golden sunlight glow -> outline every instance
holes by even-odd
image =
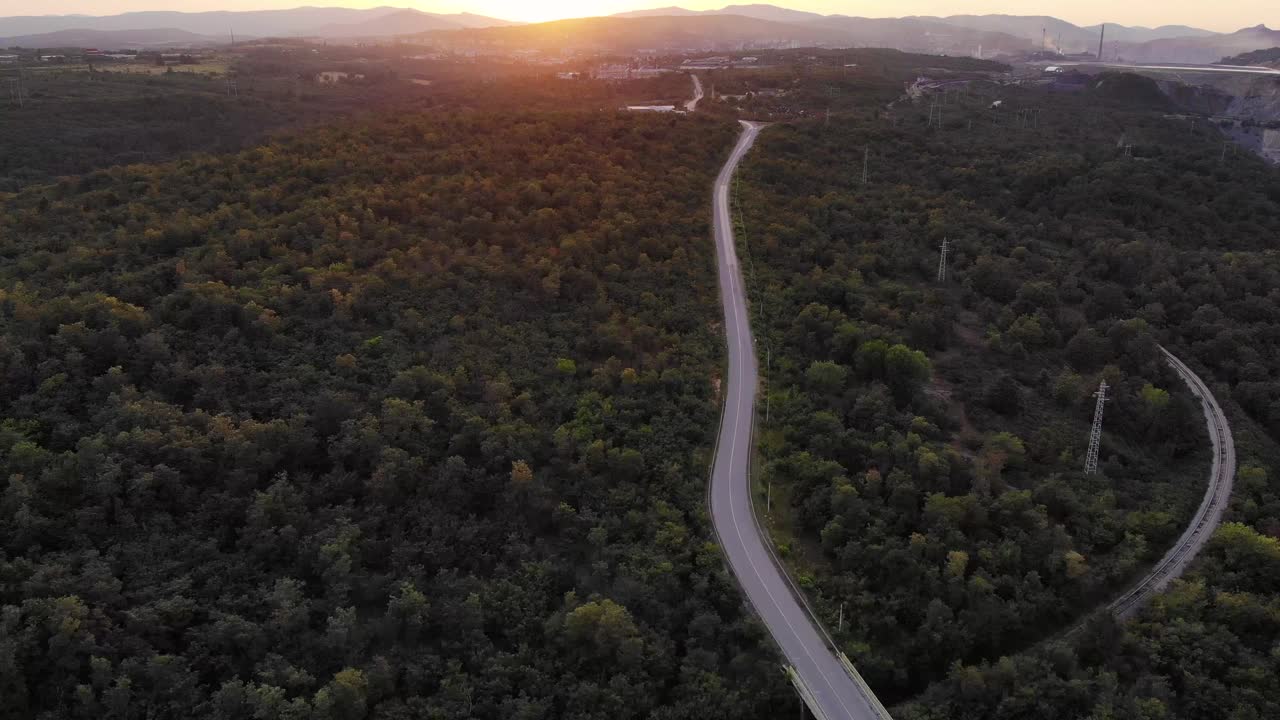
[[[1045,0],[773,0],[771,4],[818,13],[871,17],[897,17],[917,15],[988,14],[1051,15],[1083,26],[1103,22],[1152,27],[1165,24],[1182,24],[1227,32],[1262,23],[1275,27],[1280,26],[1280,3],[1275,0],[1225,0],[1209,3],[1199,0],[1134,0],[1125,4],[1108,0],[1080,0],[1067,4]],[[214,10],[242,11],[291,8],[304,5],[358,7],[413,7],[428,12],[446,13],[467,12],[516,21],[536,22],[575,17],[599,16],[637,9],[677,6],[696,10],[720,8],[728,4],[766,2],[771,0],[327,0],[319,3],[313,0],[41,0],[39,11],[43,14],[75,14],[108,15],[124,12],[161,9],[191,12]],[[32,14],[32,0],[0,0],[0,16]]]

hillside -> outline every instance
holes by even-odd
[[[166,28],[225,39],[232,31],[240,38],[276,36],[336,36],[345,34],[339,29],[351,26],[357,34],[392,34],[431,29],[477,27],[511,24],[507,21],[467,13],[449,14],[433,14],[405,8],[381,7],[366,9],[301,7],[287,10],[192,12],[162,11],[133,12],[107,16],[74,15],[0,17],[0,37],[20,37],[70,30],[119,31]],[[395,23],[387,21],[389,17],[408,23],[405,29],[397,29]],[[369,33],[369,29],[380,29],[380,33]]]
[[[1126,26],[1112,23],[1108,23],[1105,29],[1106,37],[1113,41],[1130,42],[1145,42],[1165,38],[1207,36],[1219,34],[1215,32],[1193,27],[1180,25],[1166,25],[1153,28],[1138,26]],[[1082,28],[1094,33],[1096,38],[1101,31],[1102,25],[1094,25]]]
[[[450,29],[461,29],[469,26],[446,17],[413,10],[399,10],[355,23],[325,25],[306,32],[307,35],[319,37],[365,37],[382,36]]]
[[[799,22],[781,22],[737,15],[714,13],[663,15],[637,15],[567,20],[514,27],[426,34],[421,37],[448,46],[487,48],[595,49],[617,52],[632,52],[642,49],[670,51],[802,46],[845,48],[862,46],[881,47],[913,52],[970,56],[982,47],[987,56],[1029,50],[1031,43],[1008,35],[967,30],[925,20],[830,17]]]
[[[537,48],[550,50],[581,49],[633,52],[642,49],[676,50],[729,48],[795,44],[806,45],[823,45],[838,44],[845,40],[845,34],[834,28],[776,22],[734,15],[694,15],[688,16],[618,17],[581,18],[518,26],[431,33],[422,37],[447,45],[498,48]]]
[[[981,44],[985,52],[1019,52],[1047,47],[1073,53],[1096,49],[1099,37],[1099,26],[1083,27],[1049,16],[1024,16],[1000,14],[869,18],[801,12],[764,4],[748,5],[731,5],[718,9],[694,11],[675,6],[619,13],[615,17],[738,15],[773,21],[797,23],[821,27],[834,26],[849,31],[856,42],[908,50],[927,48],[937,51],[963,50],[969,55]],[[1209,31],[1184,26],[1132,27],[1108,24],[1107,35],[1111,41],[1142,42],[1163,38],[1214,35]]]
[[[745,4],[743,5],[728,5],[720,9],[690,10],[674,6],[616,13],[612,17],[690,16],[701,15],[733,15],[777,22],[809,22],[822,19],[826,17],[818,13],[800,11],[767,4]]]
[[[924,18],[861,18],[833,16],[810,24],[810,26],[838,31],[846,45],[886,47],[911,52],[973,56],[980,50],[985,57],[1026,52],[1036,47],[1029,41],[1007,33],[959,27],[941,21]]]
[[[1081,27],[1050,16],[995,15],[955,15],[933,19],[957,26],[1009,34],[1031,41],[1038,50],[1043,38],[1044,48],[1070,53],[1096,51],[1100,36],[1100,26]],[[1156,39],[1195,36],[1211,36],[1216,34],[1209,31],[1181,26],[1164,26],[1157,28],[1131,27],[1107,24],[1106,29],[1107,42],[1144,42]]]
[[[1280,67],[1280,46],[1264,49],[1256,50],[1224,58],[1217,62],[1226,65]]]
[[[776,541],[836,638],[882,700],[902,701],[893,716],[913,720],[1272,717],[1280,702],[1272,671],[1280,627],[1270,612],[1280,600],[1280,485],[1275,472],[1280,372],[1271,299],[1280,277],[1273,239],[1280,233],[1280,176],[1252,157],[1223,158],[1220,133],[1163,118],[1168,106],[1149,79],[1111,75],[1072,94],[977,83],[947,99],[942,127],[927,122],[934,100],[771,127],[762,134],[737,191],[742,262],[751,298],[769,417],[760,419],[761,504],[767,491]],[[1241,485],[1231,510],[1242,524],[1224,527],[1192,574],[1127,629],[1100,618],[1074,642],[1053,640],[1167,549],[1202,493],[1209,459],[1197,401],[1161,360],[1157,343],[1167,344],[1204,371],[1242,434]],[[1104,426],[1100,472],[1081,472],[1095,390],[1104,378],[1112,389]],[[946,280],[936,278],[942,242],[949,248]],[[1119,137],[1131,144],[1132,158],[1115,145]]]
[[[5,375],[0,467],[8,481],[0,495],[0,706],[5,717],[315,718],[610,718],[618,720],[778,717],[793,701],[726,572],[702,511],[708,443],[717,418],[715,296],[707,189],[733,134],[730,123],[609,112],[409,113],[337,125],[237,154],[114,168],[0,197],[0,371]]]
[[[1217,62],[1226,57],[1256,50],[1280,46],[1280,31],[1273,30],[1264,25],[1258,25],[1227,34],[1198,37],[1160,39],[1138,44],[1119,43],[1112,47],[1109,43],[1105,52],[1108,58],[1114,53],[1124,60],[1135,62],[1175,62],[1208,64]]]
[[[51,48],[76,47],[123,48],[186,47],[210,46],[225,43],[229,40],[226,35],[218,37],[199,34],[175,28],[163,28],[120,30],[99,30],[78,28],[31,35],[0,37],[0,47]]]

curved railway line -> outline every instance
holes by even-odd
[[[1164,589],[1171,580],[1181,575],[1187,566],[1209,539],[1219,524],[1230,498],[1236,466],[1235,447],[1229,424],[1218,403],[1205,383],[1184,363],[1161,345],[1160,349],[1167,360],[1201,402],[1213,450],[1208,486],[1204,497],[1191,521],[1175,544],[1152,569],[1147,575],[1121,596],[1106,607],[1122,620],[1128,618],[1153,595]]]

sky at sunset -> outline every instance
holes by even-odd
[[[1073,2],[974,0],[799,0],[774,4],[822,13],[878,17],[893,16],[1003,13],[1021,15],[1051,15],[1085,26],[1105,21],[1131,25],[1185,24],[1222,32],[1262,23],[1280,27],[1280,0],[1224,0],[1218,3],[1201,0],[1136,0],[1120,3],[1109,0],[1077,0]],[[545,0],[536,3],[525,0],[353,0],[334,2],[298,0],[37,0],[0,0],[0,15],[65,14],[107,15],[140,10],[174,10],[185,11],[281,9],[309,4],[353,7],[400,6],[435,12],[467,11],[514,20],[534,21],[607,14],[627,10],[676,4],[693,9],[722,7],[727,1],[693,0],[689,2],[618,0]]]

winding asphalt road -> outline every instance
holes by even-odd
[[[758,368],[741,271],[737,259],[729,208],[728,188],[737,165],[751,147],[763,125],[744,121],[744,131],[716,180],[713,193],[714,230],[718,270],[728,348],[728,375],[724,408],[712,473],[710,502],[713,525],[731,567],[751,604],[808,690],[810,709],[822,720],[882,720],[889,716],[847,661],[833,650],[828,638],[805,609],[799,594],[765,541],[753,508],[749,475]]]
[[[693,85],[693,97],[685,103],[685,109],[689,112],[694,112],[698,103],[704,96],[702,85],[700,80],[697,75],[690,73]]]
[[[1233,437],[1225,415],[1207,386],[1190,368],[1166,349],[1160,347],[1167,360],[1201,402],[1213,450],[1208,486],[1203,500],[1186,529],[1175,544],[1147,575],[1108,607],[1121,620],[1129,618],[1152,596],[1165,588],[1171,580],[1181,575],[1186,567],[1207,542],[1219,524],[1230,499],[1236,467],[1236,457]]]

